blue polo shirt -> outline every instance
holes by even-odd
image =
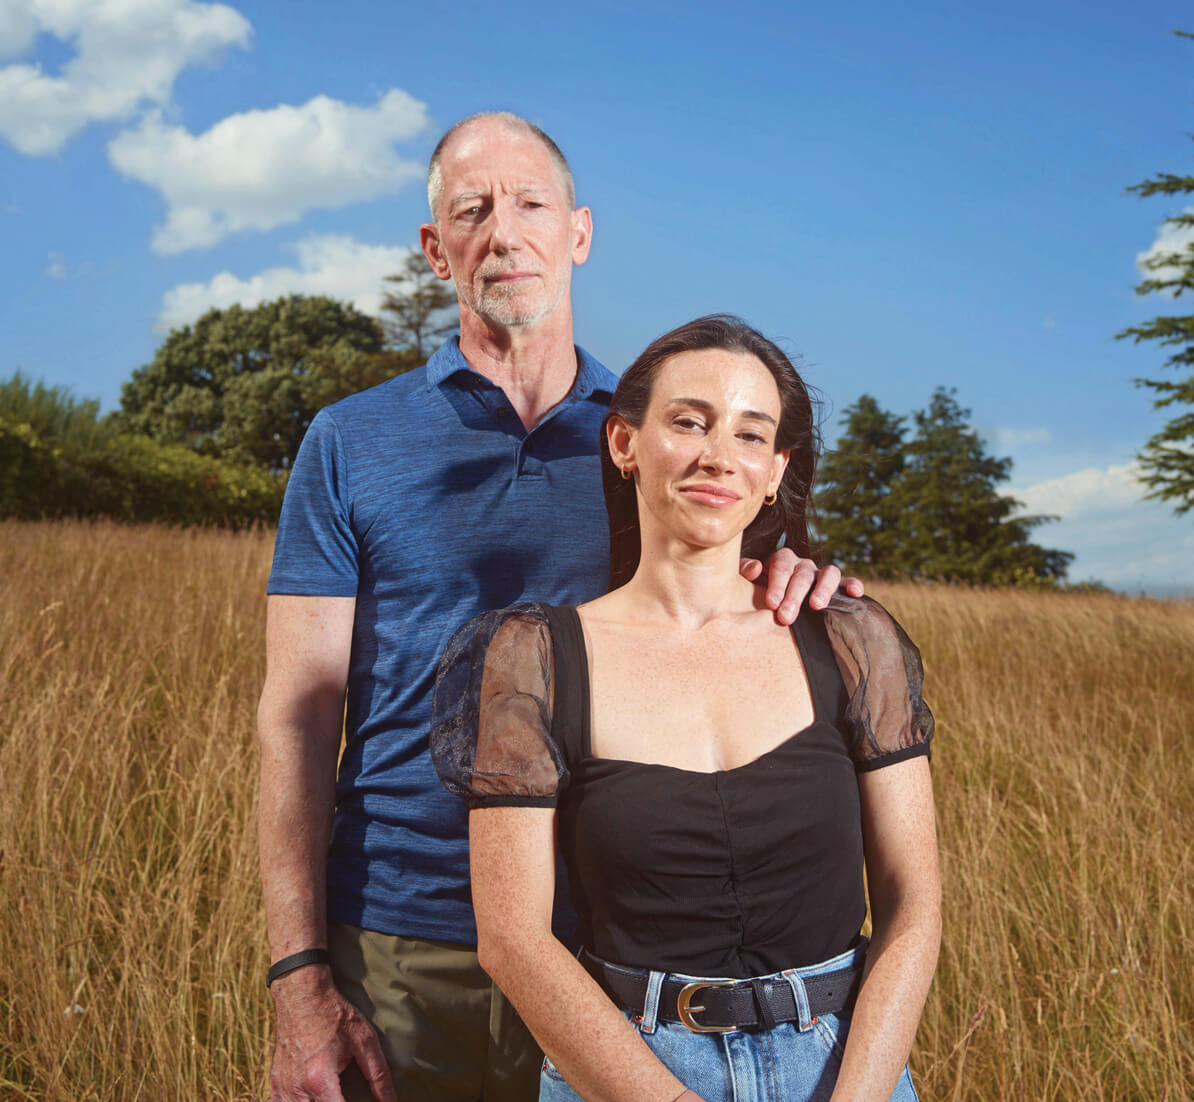
[[[312,422],[291,472],[278,529],[268,593],[356,597],[347,699],[346,744],[339,765],[335,814],[328,861],[328,918],[380,932],[473,945],[476,939],[469,892],[466,812],[462,801],[444,791],[433,768],[427,743],[436,663],[454,630],[477,613],[526,600],[572,605],[604,593],[608,576],[608,529],[598,461],[599,433],[617,378],[577,347],[578,372],[570,393],[528,433],[501,388],[470,368],[453,338],[422,367],[321,410]]]

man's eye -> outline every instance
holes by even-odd
[[[766,442],[765,437],[758,433],[750,432],[739,433],[740,438],[748,443],[755,444],[761,444]]]
[[[689,430],[699,430],[704,427],[701,422],[693,418],[685,417],[679,417],[674,420],[674,425],[679,428]]]

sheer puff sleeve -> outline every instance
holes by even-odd
[[[464,799],[470,809],[491,806],[554,806],[569,777],[562,755],[551,736],[554,689],[553,647],[550,629],[541,606],[528,604],[476,616],[454,634],[440,662],[433,697],[431,748],[434,765],[445,788]]]
[[[852,598],[840,593],[833,597],[824,614],[826,630],[849,697],[845,713],[845,733],[857,772],[877,769],[922,754],[928,755],[934,728],[933,716],[923,698],[923,667],[920,653],[899,624],[880,604],[868,598]]]

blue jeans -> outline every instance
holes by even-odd
[[[820,964],[778,973],[775,978],[790,983],[802,1013],[800,1022],[782,1023],[771,1030],[695,1033],[682,1024],[657,1019],[659,988],[665,978],[693,981],[703,978],[653,972],[637,1029],[644,1042],[681,1082],[708,1102],[824,1102],[832,1096],[850,1023],[849,1013],[809,1016],[802,978],[842,969],[865,962],[866,944]],[[540,1078],[539,1102],[574,1102],[580,1097],[546,1058]],[[891,1097],[892,1102],[916,1102],[917,1096],[906,1066]],[[626,1014],[632,1022],[637,1014]]]

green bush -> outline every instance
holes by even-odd
[[[160,444],[141,436],[117,435],[95,440],[90,447],[72,446],[41,436],[31,424],[0,415],[0,515],[28,519],[67,516],[104,516],[127,521],[154,521],[183,525],[206,524],[234,527],[277,521],[286,479],[261,469],[199,455],[184,446]]]

